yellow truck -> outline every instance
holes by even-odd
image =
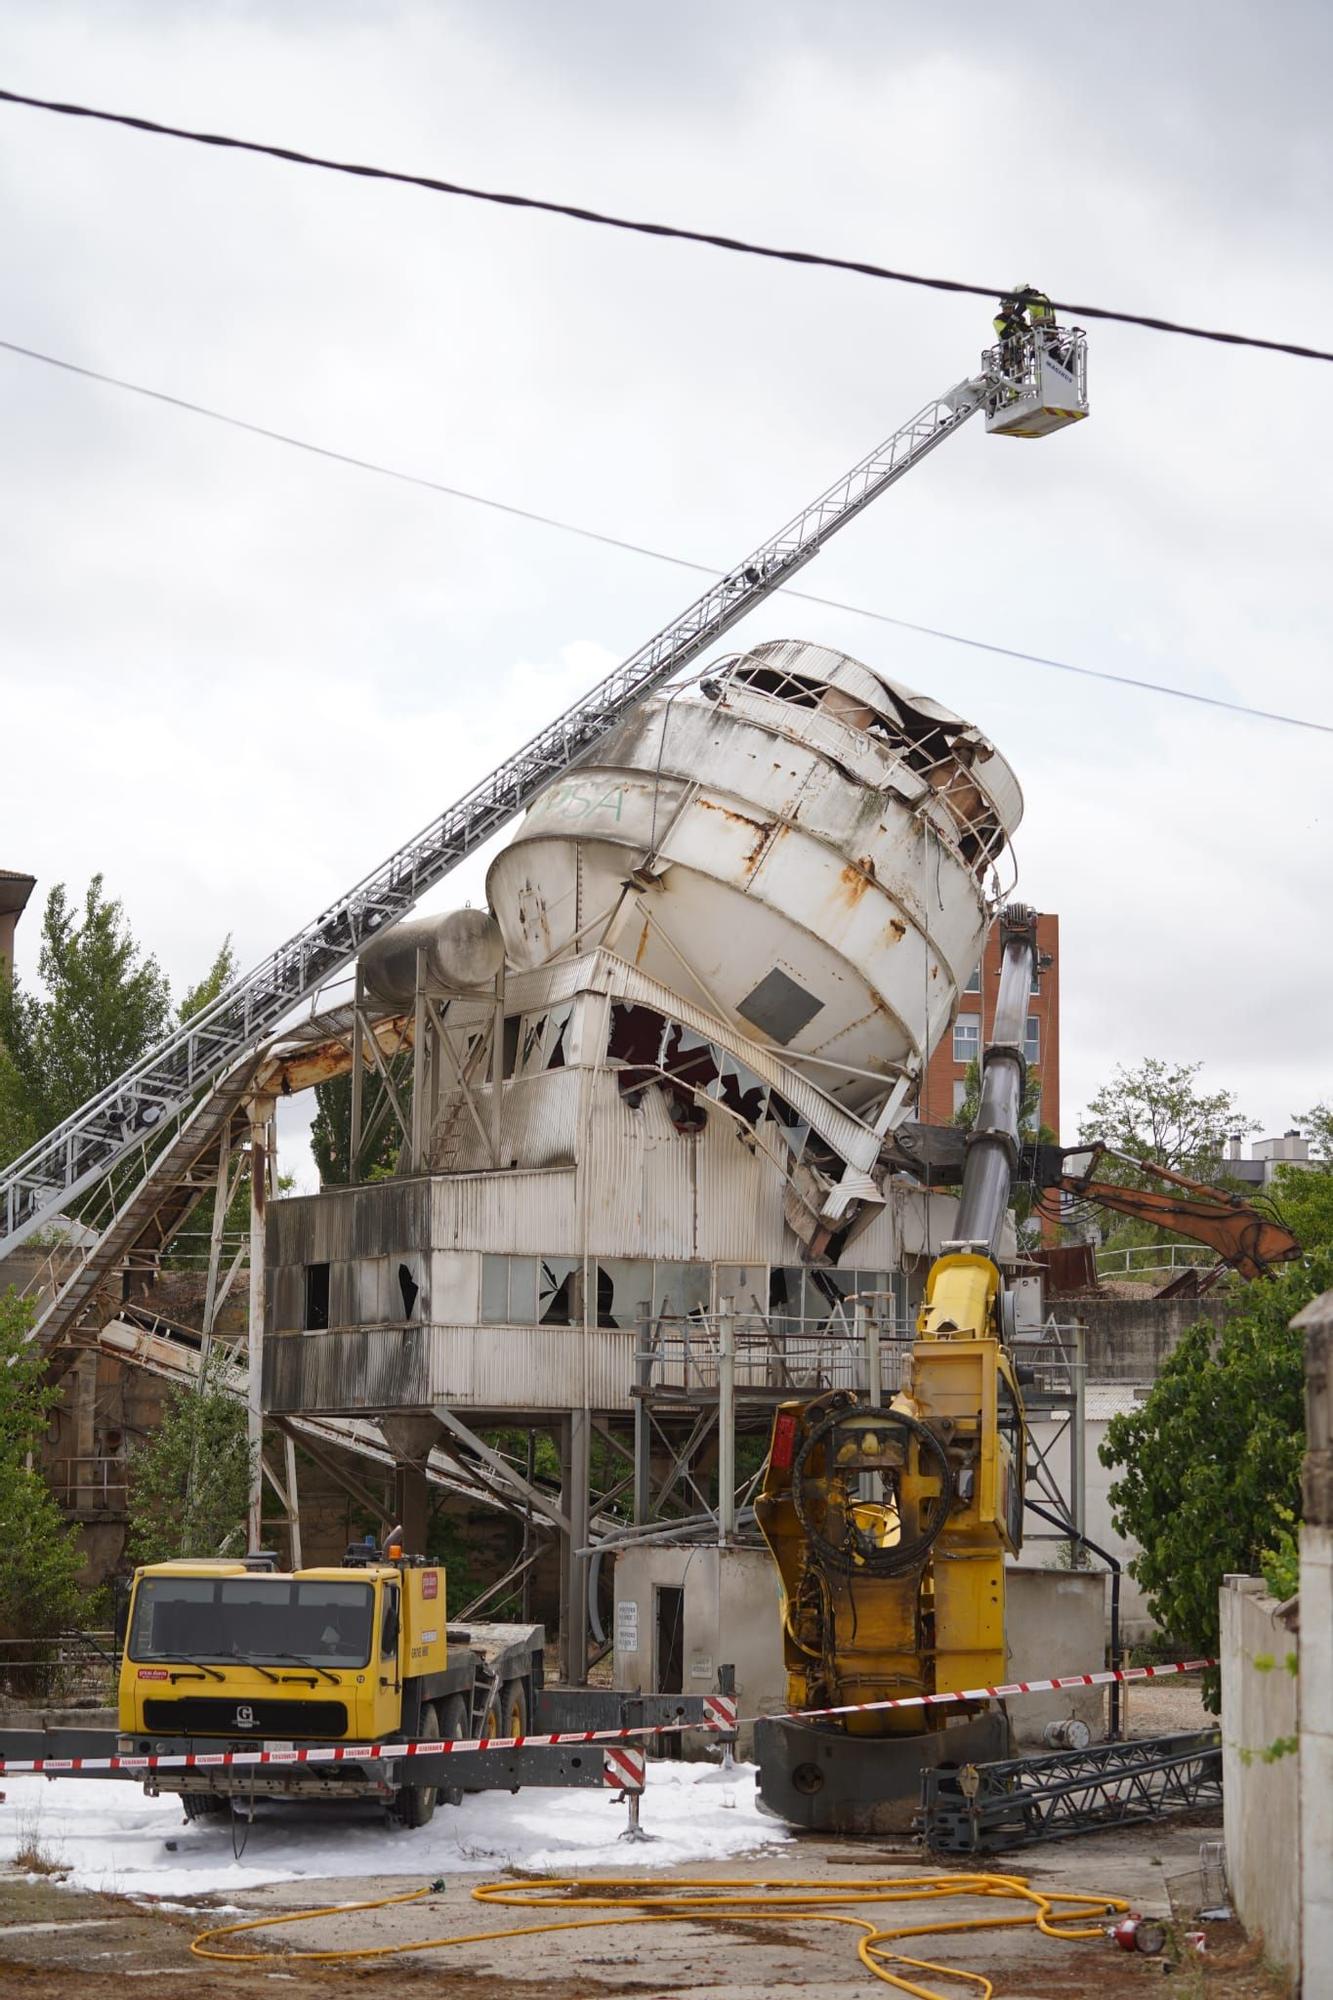
[[[285,1751],[313,1745],[521,1736],[528,1732],[542,1686],[544,1637],[542,1626],[506,1624],[447,1625],[445,1570],[425,1559],[354,1546],[341,1565],[281,1572],[272,1558],[170,1561],[141,1568],[134,1574],[119,1681],[118,1713],[120,1754],[267,1749]],[[463,1785],[420,1781],[453,1768],[437,1758],[428,1763],[372,1760],[237,1766],[222,1764],[153,1771],[145,1781],[150,1792],[178,1792],[190,1819],[251,1798],[378,1797],[398,1823],[417,1827],[430,1820],[438,1799],[457,1804]],[[511,1757],[502,1775],[513,1778],[519,1768]]]

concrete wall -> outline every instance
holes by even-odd
[[[1141,1299],[1081,1297],[1072,1301],[1047,1300],[1047,1308],[1061,1322],[1076,1319],[1084,1323],[1087,1379],[1092,1382],[1148,1383],[1154,1380],[1188,1329],[1203,1319],[1220,1328],[1228,1313],[1223,1299]]]
[[[787,1707],[777,1569],[766,1549],[656,1546],[619,1552],[615,1567],[614,1685],[618,1690],[659,1692],[663,1673],[658,1646],[656,1590],[664,1586],[684,1590],[683,1691],[694,1695],[715,1691],[719,1664],[734,1665],[740,1714],[772,1713]],[[740,1738],[739,1755],[750,1756],[753,1733],[744,1731]],[[702,1740],[686,1736],[687,1755]]]
[[[1300,1746],[1302,1919],[1304,1964],[1311,1969],[1308,1990],[1313,1992],[1316,1967],[1326,1979],[1333,1964],[1333,1295],[1330,1291],[1308,1304],[1293,1322],[1304,1334],[1306,1429],[1306,1451],[1303,1468],[1303,1521],[1300,1546]]]
[[[1100,1669],[1105,1663],[1107,1578],[1103,1572],[1068,1572],[1014,1564],[1006,1569],[1008,1672],[1010,1680],[1035,1680]],[[1085,1720],[1095,1739],[1104,1735],[1105,1690],[1093,1689],[1017,1697],[1008,1705],[1017,1751],[1041,1747],[1047,1723],[1073,1716]]]
[[[1263,1931],[1267,1957],[1298,1979],[1301,1959],[1300,1760],[1294,1752],[1274,1755],[1274,1747],[1297,1736],[1299,1682],[1284,1664],[1296,1651],[1297,1641],[1276,1615],[1278,1607],[1259,1578],[1227,1576],[1220,1594],[1225,1843],[1228,1873],[1237,1913],[1249,1932]],[[1327,1791],[1322,1804],[1326,1822],[1330,1811]]]
[[[1333,1527],[1306,1522],[1301,1531],[1300,1654],[1300,1740],[1299,1763],[1303,1904],[1303,1957],[1305,1965],[1333,1968]]]

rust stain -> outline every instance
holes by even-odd
[[[855,909],[866,893],[875,886],[872,878],[858,865],[847,864],[840,869],[839,880],[841,885],[840,898],[851,909]]]
[[[899,918],[892,918],[887,927],[887,935],[890,941],[895,943],[902,940],[907,932],[907,924]]]
[[[695,802],[699,808],[717,813],[725,819],[764,834],[771,830],[771,822],[763,822],[702,797]]]
[[[706,810],[717,813],[727,821],[753,832],[755,836],[754,843],[742,858],[742,867],[746,873],[752,873],[762,857],[766,846],[776,831],[781,833],[786,828],[779,828],[778,821],[761,821],[701,797],[696,803]]]
[[[641,967],[648,946],[650,934],[650,923],[645,918],[635,957],[635,967]]]

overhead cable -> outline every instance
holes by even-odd
[[[272,428],[167,392],[54,356],[1,338],[1,351],[213,421],[326,460],[458,500],[595,543],[718,579],[725,570],[375,461]],[[1333,724],[1259,708],[1167,684],[1075,664],[894,616],[862,605],[784,587],[772,594],[874,621],[923,636],[1046,669],[1142,690],[1277,724],[1333,735]]]
[[[62,115],[117,125],[147,134],[261,156],[359,178],[388,182],[511,208],[539,211],[590,224],[661,238],[691,242],[738,254],[847,272],[896,283],[995,300],[1010,288],[909,273],[871,262],[767,245],[724,234],[635,219],[541,197],[482,188],[429,176],[312,154],[299,149],[176,126],[138,116],[0,89],[0,101]],[[1202,340],[1333,363],[1333,352],[1291,342],[1206,328],[1154,316],[1055,299],[1052,306],[1078,318],[1109,321]]]

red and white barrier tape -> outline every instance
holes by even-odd
[[[520,1736],[358,1745],[315,1745],[311,1747],[88,1758],[0,1759],[0,1774],[40,1773],[52,1776],[111,1770],[132,1773],[171,1769],[388,1761],[412,1756],[614,1742],[692,1729],[731,1735],[739,1725],[731,1702],[731,1721],[712,1719],[623,1728]],[[928,1707],[1163,1678],[1214,1667],[1216,1660],[1199,1659],[1165,1665],[1100,1671],[1022,1682],[744,1718],[746,1724],[764,1720],[813,1720],[848,1714]],[[709,1710],[724,1713],[725,1697],[707,1697]]]

